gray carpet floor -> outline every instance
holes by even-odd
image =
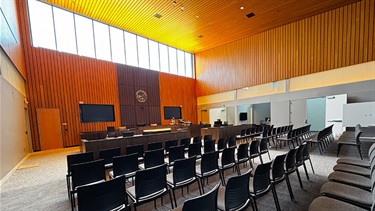
[[[78,147],[62,149],[31,153],[29,157],[24,161],[23,165],[37,164],[37,166],[33,167],[16,170],[3,182],[0,188],[0,210],[56,210],[71,210],[66,187],[66,155],[80,152]],[[317,146],[313,146],[310,150],[310,152],[315,174],[312,174],[311,167],[307,164],[310,181],[307,180],[303,167],[300,167],[301,178],[303,183],[304,189],[302,190],[299,185],[297,176],[294,172],[290,177],[292,188],[296,202],[291,202],[285,181],[276,185],[276,189],[280,204],[282,210],[308,210],[308,206],[314,199],[320,195],[319,191],[321,186],[327,181],[327,177],[332,171],[337,159],[336,154],[337,146],[334,141],[321,156]],[[258,210],[267,211],[276,210],[272,194],[272,192],[271,192],[257,199]],[[164,205],[161,205],[161,200],[157,200],[155,209],[153,201],[138,207],[138,210],[170,210],[171,206],[169,196],[165,194],[164,199]],[[179,190],[176,191],[177,202],[179,206],[187,199],[199,195],[198,186],[194,184],[189,187],[189,194],[184,188],[184,194]],[[339,157],[344,157],[359,158],[358,151],[353,147],[343,147]],[[209,191],[216,184],[220,181],[219,175],[209,178],[209,183],[205,187],[205,191]],[[288,147],[276,150],[271,146],[270,151],[271,158],[288,151]],[[367,160],[367,152],[371,143],[365,142],[362,145],[362,153]],[[226,179],[235,174],[230,169],[225,172]],[[250,166],[245,167],[241,165],[241,171],[246,171]],[[263,155],[263,160],[267,162],[269,159],[267,155]],[[255,159],[254,163],[260,163],[259,159]],[[246,210],[252,210],[251,206]]]

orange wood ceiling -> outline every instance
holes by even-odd
[[[346,5],[359,1],[359,0],[269,0],[231,0],[229,1],[217,0],[125,0],[44,0],[52,4],[106,23],[165,44],[193,53],[204,51],[223,44],[227,43],[262,32],[293,22],[309,17]],[[245,15],[252,12],[256,15],[249,19]],[[153,16],[156,14],[163,15],[160,19]],[[199,34],[204,36],[198,39]],[[244,8],[242,11],[240,7]]]

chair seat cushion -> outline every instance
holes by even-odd
[[[341,158],[336,161],[336,163],[340,164],[339,163],[351,165],[364,167],[366,168],[370,168],[370,164],[369,161],[362,160],[356,159]]]
[[[367,210],[356,206],[342,201],[327,197],[323,196],[321,196],[317,198],[310,204],[308,211],[324,211],[341,210],[360,211],[362,211]]]
[[[371,181],[369,178],[362,176],[354,174],[344,172],[334,171],[336,172],[333,172],[328,176],[328,180],[331,181],[336,181],[334,182],[342,183],[353,186],[368,190],[372,189],[371,188]]]
[[[336,164],[333,168],[334,171],[338,171],[350,173],[361,175],[366,177],[370,178],[370,173],[371,175],[370,169],[365,168],[357,166],[345,164]]]
[[[225,186],[220,186],[218,192],[217,201],[217,205],[219,210],[225,210]]]
[[[320,192],[322,195],[326,195],[346,202],[370,209],[372,205],[372,201],[371,192],[362,189],[347,185],[334,182],[326,182],[321,188]]]

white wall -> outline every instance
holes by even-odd
[[[29,147],[28,138],[26,134],[26,127],[24,101],[25,97],[19,90],[22,90],[22,87],[15,88],[12,84],[24,84],[24,81],[21,80],[14,77],[12,79],[13,83],[9,83],[2,75],[0,75],[0,146],[0,179],[2,179],[29,153]],[[9,76],[17,76],[18,73],[16,69],[2,50],[0,50],[0,60],[1,74],[6,73]]]
[[[271,117],[270,107],[270,103],[262,103],[260,104],[254,104],[253,107],[253,116],[254,124],[258,124],[259,125],[261,120],[265,120],[265,117]]]
[[[224,123],[224,121],[227,121],[226,116],[227,116],[226,113],[226,108],[217,108],[213,109],[210,109],[209,111],[209,115],[210,123],[212,127],[214,126],[214,122],[218,119],[221,119],[222,123]]]
[[[335,136],[341,135],[343,131],[343,126],[342,122],[343,118],[343,105],[347,103],[347,94],[343,94],[341,95],[335,95],[327,96],[326,99],[326,127],[332,125],[333,123],[333,132]]]
[[[271,125],[274,125],[274,127],[279,127],[287,125],[289,125],[289,117],[290,119],[289,110],[290,109],[289,102],[290,104],[289,100],[284,100],[286,101],[279,101],[271,102]]]
[[[236,114],[235,110],[236,110],[234,106],[230,107],[227,107],[226,110],[226,120],[228,123],[229,124],[235,124]],[[224,121],[223,122],[224,124]]]

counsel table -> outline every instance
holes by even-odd
[[[94,159],[99,159],[99,151],[102,149],[112,148],[116,147],[120,147],[121,154],[125,154],[125,150],[127,146],[143,144],[145,152],[146,151],[148,143],[157,142],[163,142],[163,148],[166,141],[171,140],[185,138],[189,138],[189,130],[178,130],[174,132],[159,133],[144,135],[138,135],[127,137],[122,137],[112,138],[93,140],[82,140],[81,151],[84,152],[92,151],[94,154]]]

